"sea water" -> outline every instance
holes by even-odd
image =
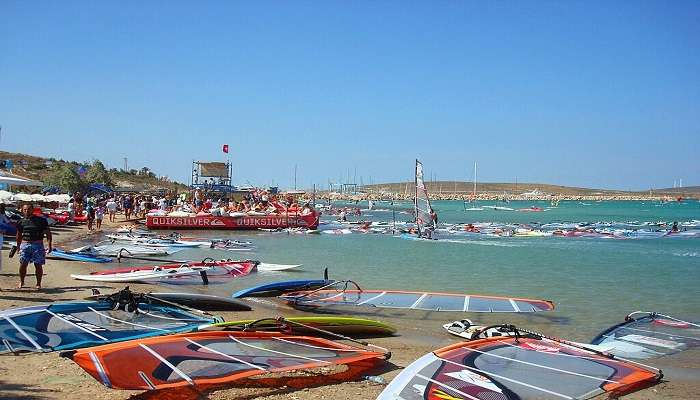
[[[207,249],[186,249],[174,255],[176,259],[231,258],[251,258],[271,263],[304,264],[300,271],[259,273],[206,288],[207,293],[227,296],[240,289],[272,281],[321,278],[324,268],[328,268],[331,279],[350,279],[367,289],[434,291],[547,299],[556,302],[556,311],[542,314],[547,320],[525,319],[521,316],[499,317],[516,319],[520,323],[532,321],[540,326],[556,325],[555,333],[576,340],[585,340],[613,323],[621,322],[626,314],[636,310],[655,311],[700,320],[700,238],[668,238],[629,240],[601,238],[537,237],[472,238],[456,237],[454,241],[415,241],[403,240],[391,234],[303,235],[282,233],[219,231],[194,231],[182,233],[200,236],[235,238],[254,242],[255,252],[236,252]],[[561,201],[557,207],[541,212],[497,211],[466,211],[461,201],[433,201],[441,223],[497,222],[504,223],[525,223],[629,221],[647,222],[700,220],[700,203],[694,200],[670,203],[621,201],[597,202]],[[411,202],[377,202],[374,210],[365,210],[358,219],[380,221],[412,221]],[[542,201],[514,201],[507,204],[498,204],[516,209],[534,206],[545,208],[550,204]],[[366,203],[337,203],[333,205],[366,208]],[[333,216],[322,216],[323,220],[334,220]],[[495,204],[480,201],[477,205]]]

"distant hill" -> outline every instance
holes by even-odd
[[[90,165],[93,161],[79,162],[50,158],[46,158],[25,154],[0,151],[0,161],[11,160],[13,165],[12,170],[14,174],[41,181],[46,182],[49,175],[52,174],[55,168],[67,165],[77,168],[84,165]],[[129,171],[114,169],[107,170],[116,188],[131,191],[168,190],[183,190],[188,187],[180,183],[161,179],[146,167],[139,170],[133,169]]]
[[[678,193],[683,194],[692,193],[698,195],[700,195],[700,186],[687,186],[689,187],[673,188],[654,189],[654,192],[667,193]]]
[[[570,196],[589,196],[602,195],[609,196],[622,195],[649,194],[649,190],[634,192],[618,190],[572,187],[539,183],[477,183],[477,193],[518,195],[535,191],[547,194]],[[452,193],[463,194],[471,194],[473,190],[473,182],[455,181],[436,181],[434,182],[426,182],[426,187],[431,194],[448,194]],[[388,183],[368,185],[363,186],[366,191],[377,192],[403,193],[412,191],[414,182],[398,182],[396,183]],[[665,195],[672,196],[695,197],[700,196],[700,186],[692,186],[688,187],[678,188],[653,189],[652,194],[659,196]]]

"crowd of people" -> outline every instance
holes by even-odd
[[[243,214],[255,213],[270,214],[299,213],[303,215],[313,212],[313,208],[308,200],[301,205],[294,196],[272,194],[262,190],[258,190],[246,193],[240,201],[196,188],[193,192],[184,193],[179,196],[175,206],[162,211],[180,211],[190,213],[208,213],[214,215],[229,215],[238,213]]]
[[[150,213],[168,213],[176,211],[199,214],[203,213],[215,215],[247,214],[251,213],[272,214],[297,213],[304,215],[314,212],[312,205],[307,201],[300,205],[296,198],[291,195],[279,195],[260,190],[246,193],[239,202],[234,199],[215,192],[198,189],[178,194],[152,195],[128,193],[119,195],[109,194],[90,195],[78,193],[73,195],[68,205],[67,209],[72,218],[84,216],[89,230],[100,230],[103,218],[107,215],[110,222],[115,222],[117,213],[123,213],[125,220],[144,218]]]

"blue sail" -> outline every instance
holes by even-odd
[[[122,310],[113,310],[111,303],[103,301],[71,302],[12,309],[0,312],[0,353],[43,352],[74,349],[134,339],[195,330],[198,325],[215,322],[213,318],[203,318],[180,309],[149,304],[139,304],[139,312],[130,312]]]

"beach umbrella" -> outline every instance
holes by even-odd
[[[47,201],[46,197],[44,195],[38,194],[31,194],[30,196],[32,200],[33,201],[38,202],[42,202]]]
[[[0,203],[10,203],[13,195],[12,193],[4,190],[0,190]]]
[[[24,193],[17,193],[12,196],[11,200],[16,201],[30,202],[33,201],[31,195]]]
[[[53,194],[45,196],[46,200],[46,201],[53,202],[63,203],[67,203],[70,198],[70,196],[66,194]]]

